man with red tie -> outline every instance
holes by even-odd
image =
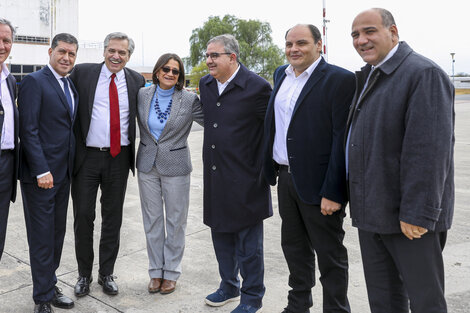
[[[127,183],[129,168],[134,174],[135,164],[135,121],[138,90],[146,84],[143,75],[125,67],[135,47],[133,40],[123,33],[116,32],[108,35],[104,41],[104,62],[97,64],[81,64],[76,66],[70,76],[78,91],[80,99],[77,110],[77,120],[74,130],[77,143],[75,163],[72,181],[72,193],[74,217],[75,246],[79,277],[75,289],[75,296],[83,296],[89,293],[92,276],[92,269],[94,257],[93,246],[93,234],[95,215],[95,207],[98,188],[101,188],[101,214],[102,218],[99,256],[98,283],[103,286],[103,292],[115,296],[118,292],[118,287],[114,280],[113,271],[119,248],[120,229],[122,222],[123,206]]]

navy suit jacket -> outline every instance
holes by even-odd
[[[348,111],[355,89],[355,78],[354,74],[339,67],[327,63],[322,59],[309,78],[301,92],[295,105],[289,126],[286,141],[290,168],[294,184],[299,197],[307,204],[320,205],[322,197],[343,204],[347,202],[343,140]],[[273,159],[273,144],[275,132],[274,103],[276,95],[286,75],[285,71],[287,64],[276,69],[274,76],[274,88],[267,108],[264,131],[264,173],[269,183],[275,186],[278,166]]]
[[[14,202],[16,198],[16,190],[18,174],[18,159],[19,153],[18,144],[19,122],[19,117],[18,110],[16,104],[16,91],[17,93],[16,84],[16,79],[10,74],[6,80],[9,91],[13,105],[14,119],[14,141],[15,145],[14,152],[15,158],[14,167],[15,165],[14,172],[14,176],[12,182],[12,188],[11,201]],[[4,108],[0,99],[0,130],[1,130],[3,125],[4,119]],[[0,131],[0,141],[2,135]]]
[[[64,93],[59,83],[47,65],[39,71],[28,75],[22,80],[19,90],[18,103],[20,118],[20,181],[27,183],[36,183],[38,175],[51,171],[55,183],[60,183],[67,178],[71,179],[75,147],[75,139],[73,133],[73,124],[78,102],[78,93],[70,79],[68,81],[74,95],[75,109],[72,114]]]

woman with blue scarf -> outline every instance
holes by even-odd
[[[181,265],[185,244],[185,233],[189,206],[190,176],[192,168],[187,140],[193,121],[203,125],[203,111],[197,95],[183,89],[185,80],[183,63],[179,56],[169,53],[161,56],[154,67],[152,75],[153,85],[140,89],[138,97],[138,123],[140,131],[140,142],[137,155],[138,182],[139,186],[144,228],[146,234],[150,281],[148,287],[150,293],[168,294],[174,291],[176,287],[176,282],[181,273]]]

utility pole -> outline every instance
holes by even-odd
[[[326,0],[323,0],[323,53],[326,60],[327,61],[328,61],[327,46],[327,28],[326,23],[330,22],[330,21],[326,19]]]
[[[452,58],[452,81],[454,85],[454,89],[455,87],[455,81],[454,66],[455,60],[454,58],[455,54],[456,53],[452,52],[450,54]]]

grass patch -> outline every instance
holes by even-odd
[[[456,89],[455,92],[456,95],[459,95],[470,94],[470,89]]]

